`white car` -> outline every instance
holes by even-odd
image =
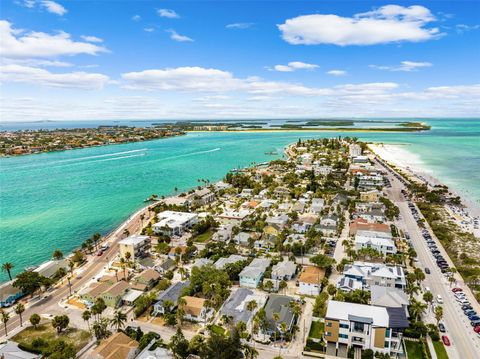
[[[441,295],[438,294],[436,298],[437,303],[442,304],[443,302],[443,297],[442,299]]]

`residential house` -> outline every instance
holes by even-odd
[[[252,211],[247,209],[234,210],[228,209],[218,216],[218,218],[230,221],[236,222],[240,222],[242,221],[252,213]]]
[[[7,282],[0,284],[0,308],[12,306],[14,303],[24,295],[20,289],[13,286],[14,280]]]
[[[403,330],[409,326],[407,318],[398,314],[397,311],[389,312],[387,308],[377,306],[360,304],[330,300],[328,303],[327,312],[325,318],[325,332],[324,337],[327,342],[327,346],[334,346],[336,350],[345,349],[352,346],[361,348],[362,350],[370,349],[375,352],[379,352],[390,355],[395,355],[402,352],[402,347],[401,343]]]
[[[205,258],[197,258],[194,262],[191,268],[196,267],[200,268],[207,265],[213,265],[213,261],[209,259]]]
[[[122,303],[122,298],[126,293],[130,287],[128,283],[124,281],[119,281],[106,289],[100,296],[108,307],[115,308],[119,307]]]
[[[139,343],[128,336],[122,332],[116,332],[106,339],[102,341],[100,345],[96,348],[94,350],[92,354],[92,359],[134,359],[138,351]]]
[[[349,155],[350,157],[354,157],[361,156],[362,154],[362,148],[359,144],[353,143],[349,145]]]
[[[239,196],[244,198],[248,198],[253,196],[253,189],[244,188],[239,195]]]
[[[233,254],[228,257],[223,257],[218,259],[214,264],[217,269],[222,269],[228,264],[246,260],[248,258],[238,255]]]
[[[195,203],[202,206],[211,203],[215,200],[215,194],[207,188],[202,188],[194,191],[193,196],[194,194],[194,203]]]
[[[327,165],[314,165],[313,167],[314,175],[316,176],[323,175],[321,176],[326,176],[332,172],[332,167]]]
[[[301,214],[295,224],[292,227],[295,232],[300,233],[305,233],[309,231],[314,225],[317,222],[318,216],[314,214]]]
[[[225,224],[220,226],[216,232],[212,235],[212,240],[214,241],[227,242],[231,239],[232,239],[232,232],[234,225],[232,224]]]
[[[269,266],[272,260],[265,258],[256,258],[240,272],[239,277],[240,286],[244,287],[255,288],[258,286],[266,270]]]
[[[161,264],[155,267],[159,272],[163,274],[169,271],[174,269],[176,265],[176,264],[174,260],[175,259],[167,258],[163,260]]]
[[[369,231],[380,232],[386,234],[391,234],[391,229],[389,225],[384,223],[371,223],[366,220],[362,218],[358,218],[350,222],[349,230],[349,234],[352,236],[356,235],[358,231]]]
[[[310,210],[312,213],[319,214],[324,209],[325,205],[325,200],[321,198],[313,198],[312,201]]]
[[[351,292],[355,290],[362,290],[363,286],[362,281],[357,280],[346,276],[340,276],[336,284],[337,289],[344,292]]]
[[[144,292],[140,290],[130,289],[132,290],[128,290],[122,297],[122,299],[121,301],[123,305],[130,306],[130,307],[134,306],[136,301],[144,294]]]
[[[282,261],[272,267],[272,271],[271,278],[277,280],[283,280],[287,281],[292,279],[295,275],[296,274],[297,266],[294,262],[290,261]]]
[[[156,234],[159,234],[171,236],[180,236],[188,229],[198,222],[198,215],[194,213],[171,211],[164,211],[157,214],[158,222],[153,225],[153,229]]]
[[[408,295],[401,289],[397,288],[388,287],[377,285],[370,286],[371,298],[371,304],[374,305],[387,308],[401,308],[404,312],[407,317],[409,316],[408,307],[409,303],[410,304]]]
[[[159,273],[153,269],[147,269],[143,271],[132,280],[132,289],[134,289],[144,291],[148,290],[152,288],[157,284],[161,277]]]
[[[172,284],[165,290],[157,295],[156,301],[153,307],[154,307],[153,311],[153,315],[157,316],[165,313],[164,308],[164,304],[167,300],[172,302],[174,307],[178,306],[178,300],[182,293],[184,289],[190,286],[190,281],[187,281],[181,282],[177,282]]]
[[[258,309],[262,308],[266,301],[266,295],[261,294],[257,294],[249,289],[241,287],[234,291],[233,291],[224,303],[219,311],[221,315],[232,318],[233,323],[237,324],[238,322],[243,321],[248,327],[255,313]],[[248,303],[254,300],[256,304],[256,308],[252,310],[248,310]]]
[[[185,319],[197,322],[206,322],[211,315],[213,315],[213,309],[207,309],[205,306],[206,299],[195,297],[189,296],[185,296],[181,298],[185,301],[185,305],[183,307],[185,313],[184,317]]]
[[[373,263],[356,261],[352,264],[346,264],[343,273],[343,277],[351,278],[361,283],[363,288],[365,289],[375,285],[384,287],[404,289],[406,286],[406,279],[402,266],[386,265],[382,263]]]
[[[274,217],[270,217],[266,219],[267,226],[268,225],[269,225],[273,227],[278,231],[282,231],[288,223],[289,219],[288,215],[284,215],[286,214],[282,215],[279,215]]]
[[[295,299],[288,296],[274,294],[270,294],[264,308],[268,325],[262,329],[265,334],[272,336],[277,332],[277,333],[281,332],[281,323],[285,323],[287,326],[286,328],[287,332],[291,330],[294,324],[295,320],[295,316],[290,303]],[[274,320],[274,313],[278,313],[279,317],[278,321]]]
[[[171,247],[167,256],[171,259],[174,260],[178,255],[182,256],[182,257],[186,255],[188,248],[187,246],[179,246],[177,247]]]
[[[357,231],[354,242],[355,244],[355,249],[359,250],[363,248],[372,248],[384,255],[395,254],[397,251],[395,244],[390,235],[382,232],[366,231]]]
[[[321,288],[321,282],[325,275],[325,270],[314,266],[306,266],[303,270],[298,279],[299,285],[299,294],[310,295],[319,295]]]
[[[69,260],[65,258],[58,260],[51,260],[43,263],[32,271],[39,273],[39,275],[49,278],[53,278],[58,272],[61,269],[68,271],[69,269]]]
[[[233,239],[236,244],[239,245],[243,246],[245,247],[249,245],[249,240],[252,238],[250,233],[248,232],[240,232],[236,235],[235,235]]]
[[[139,258],[143,257],[146,251],[150,245],[150,237],[145,235],[132,235],[124,239],[119,242],[119,250],[121,258],[127,259],[126,253],[130,253],[130,260],[134,261]]]
[[[360,200],[366,202],[378,202],[380,196],[380,192],[378,190],[374,189],[371,190],[362,192],[360,192]]]

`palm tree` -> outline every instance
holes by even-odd
[[[2,272],[7,272],[8,275],[10,280],[12,280],[11,270],[15,267],[14,266],[11,262],[6,262],[4,263],[3,263],[1,268],[2,270]]]
[[[120,259],[120,265],[123,270],[124,278],[124,280],[127,280],[126,273],[126,262],[124,258],[122,256]]]
[[[20,325],[22,328],[23,324],[23,319],[22,314],[25,310],[25,306],[21,303],[19,303],[15,306],[14,310],[17,315],[19,315],[20,321]]]
[[[127,321],[127,315],[123,312],[119,310],[118,310],[114,313],[113,317],[110,322],[112,326],[115,326],[117,331],[117,332],[124,326],[126,321]]]
[[[405,289],[405,293],[406,293],[411,297],[409,298],[413,298],[414,294],[416,294],[420,291],[420,287],[415,284],[416,283],[408,282]]]
[[[125,255],[125,259],[127,263],[130,266],[131,265],[130,260],[132,256],[130,252],[126,252]]]
[[[75,264],[71,259],[68,264],[70,269],[71,274],[73,277],[73,270],[75,266]]]
[[[275,331],[274,333],[275,337],[275,341],[276,343],[277,333],[277,323],[280,318],[280,316],[278,312],[274,312],[272,315],[272,319],[274,320],[275,324]]]
[[[439,321],[442,319],[443,315],[443,307],[439,306],[436,307],[434,312],[437,323],[438,326]]]
[[[181,276],[181,278],[183,281],[187,273],[187,271],[184,267],[180,267],[178,270],[178,271]]]
[[[414,299],[412,299],[410,305],[410,311],[413,318],[415,318],[415,320],[418,320],[425,311],[425,310],[427,307],[427,305],[421,302]]]
[[[54,260],[58,260],[63,259],[63,252],[58,249],[53,252],[52,257]]]
[[[85,310],[82,314],[82,319],[87,322],[87,324],[90,332],[90,328],[89,321],[91,318],[92,314],[89,310]]]
[[[252,300],[247,303],[247,310],[253,312],[257,307],[257,302],[254,300]]]
[[[118,281],[118,269],[115,268],[114,270],[116,279],[117,283]]]
[[[123,235],[125,235],[125,237],[128,237],[130,235],[130,231],[126,228],[125,230],[124,228]]]
[[[257,358],[259,354],[257,350],[254,348],[248,345],[245,345],[244,348],[244,354],[246,359],[255,359]]]
[[[8,334],[7,329],[7,324],[10,318],[9,314],[2,309],[0,309],[0,319],[3,323],[4,324],[5,336],[9,335]]]

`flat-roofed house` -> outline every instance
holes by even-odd
[[[2,284],[0,284],[0,308],[12,306],[15,302],[23,296],[23,294],[21,290],[20,289],[13,286],[14,280],[10,281]]]
[[[187,229],[191,227],[198,222],[198,215],[195,213],[172,211],[162,211],[157,216],[158,222],[153,225],[153,229],[156,234],[159,234],[171,236],[179,236],[183,234]]]
[[[119,250],[121,258],[127,259],[126,257],[126,253],[130,253],[130,260],[134,261],[139,258],[143,257],[144,254],[150,245],[150,237],[145,235],[132,235],[124,239],[119,242]]]
[[[327,346],[334,346],[336,351],[340,349],[345,349],[352,346],[361,348],[362,350],[370,349],[376,352],[392,355],[398,354],[402,352],[402,347],[401,343],[403,330],[409,326],[407,318],[398,311],[389,312],[387,308],[377,306],[360,304],[330,300],[328,303],[327,312],[325,318],[325,332],[324,337],[327,342]]]

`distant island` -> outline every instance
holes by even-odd
[[[83,148],[113,144],[147,141],[167,137],[178,136],[186,133],[182,130],[174,128],[164,129],[121,126],[100,126],[97,128],[86,128],[43,130],[0,131],[0,156],[14,156],[39,153],[68,150],[78,148]]]

